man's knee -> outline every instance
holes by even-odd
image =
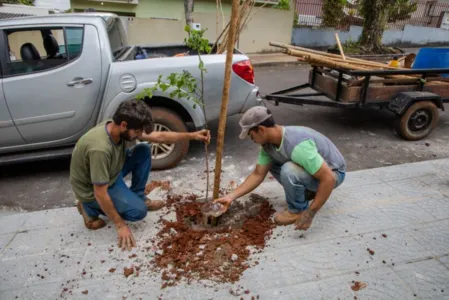
[[[148,210],[146,206],[144,207],[146,208],[134,208],[127,211],[122,215],[122,218],[127,221],[134,222],[142,220],[145,218],[148,212]]]
[[[293,162],[287,162],[282,166],[281,171],[281,178],[282,182],[285,182],[286,180],[290,182],[304,182],[310,179],[311,175],[306,172],[302,167],[298,165]]]
[[[140,143],[135,146],[134,145],[132,155],[136,155],[140,157],[140,158],[144,158],[147,159],[147,158],[151,159],[151,145],[147,143]]]

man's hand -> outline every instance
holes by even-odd
[[[122,248],[123,252],[126,248],[129,252],[133,247],[136,247],[136,243],[132,233],[128,226],[126,224],[117,227],[118,239],[118,247]]]
[[[231,197],[227,196],[220,198],[214,200],[214,202],[219,203],[223,205],[222,212],[223,213],[227,211],[233,200]]]
[[[311,226],[312,222],[313,219],[316,213],[316,212],[313,211],[309,209],[305,210],[306,211],[301,212],[300,218],[295,222],[295,230],[306,230]]]
[[[204,129],[196,132],[191,133],[194,140],[201,141],[206,142],[204,143],[209,144],[211,139],[210,132],[209,130]]]

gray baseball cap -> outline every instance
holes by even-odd
[[[242,130],[239,136],[241,140],[242,139],[245,139],[248,135],[249,130],[252,128],[257,126],[272,116],[271,112],[265,107],[261,106],[255,106],[257,107],[253,107],[246,112],[244,114],[240,120],[239,123],[240,127],[241,125]]]

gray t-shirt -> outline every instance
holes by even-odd
[[[333,171],[337,170],[341,172],[346,172],[346,163],[342,155],[335,145],[324,135],[308,127],[296,126],[285,126],[283,129],[283,136],[281,144],[279,148],[272,144],[267,144],[262,147],[259,154],[258,164],[265,165],[272,163],[281,165],[287,162],[292,161],[303,167],[309,174],[313,175],[319,170],[324,160]]]

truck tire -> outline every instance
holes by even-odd
[[[396,127],[398,134],[406,140],[413,141],[422,139],[429,135],[435,127],[436,127],[439,115],[439,111],[437,107],[433,102],[429,101],[421,101],[415,103],[408,108],[403,115],[397,118],[396,123]]]
[[[162,170],[175,167],[185,156],[187,154],[189,147],[189,141],[186,140],[172,144],[152,144],[152,170]],[[155,125],[155,131],[187,132],[187,127],[179,115],[172,111],[161,107],[152,107],[151,109],[153,118]]]

